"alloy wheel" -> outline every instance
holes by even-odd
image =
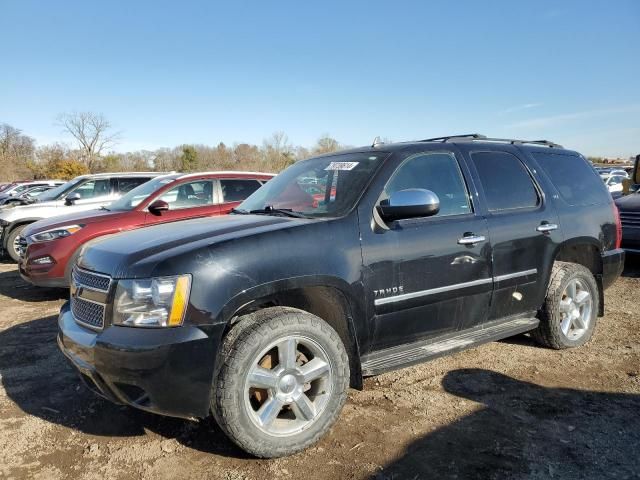
[[[262,431],[272,436],[287,436],[296,434],[311,426],[322,413],[331,395],[332,383],[334,373],[332,365],[325,350],[314,340],[300,336],[288,336],[272,343],[258,355],[252,363],[245,382],[245,406],[253,423]]]
[[[592,315],[593,301],[590,291],[586,284],[581,279],[572,279],[568,284],[563,292],[559,307],[560,313],[562,317],[560,328],[564,336],[573,342],[580,339],[588,330]]]

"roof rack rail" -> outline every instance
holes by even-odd
[[[562,145],[546,140],[529,140],[515,139],[493,138],[476,133],[472,134],[454,135],[450,136],[438,137],[422,140],[422,142],[426,142],[439,141],[444,143],[450,141],[481,141],[490,142],[509,143],[514,145],[529,144],[547,146],[551,148],[563,148]]]
[[[420,141],[424,142],[439,141],[443,142],[443,143],[453,139],[464,139],[479,140],[483,140],[487,138],[486,136],[476,133],[470,134],[452,135],[450,136],[436,137],[423,140]]]

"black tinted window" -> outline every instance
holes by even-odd
[[[407,160],[397,170],[385,188],[385,194],[388,198],[393,193],[400,190],[416,188],[431,190],[440,198],[440,210],[437,216],[456,215],[470,213],[471,209],[465,185],[457,161],[453,155],[448,153],[427,153],[418,155]]]
[[[228,180],[220,180],[221,188],[222,188],[223,202],[231,202],[242,201],[249,197],[254,192],[262,185],[258,181],[249,179],[230,179]]]
[[[555,186],[563,200],[568,204],[573,206],[582,205],[589,205],[607,202],[609,197],[606,187],[600,177],[586,161],[576,155],[543,153],[533,153],[534,157],[542,169],[547,175]]]
[[[496,211],[523,208],[535,207],[539,201],[537,193],[529,173],[518,158],[506,152],[475,152],[471,156],[479,175],[485,195],[489,211]]]
[[[150,180],[147,178],[119,178],[118,181],[118,189],[121,194],[127,193],[135,188],[140,185]]]

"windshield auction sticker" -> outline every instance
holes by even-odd
[[[332,162],[324,169],[328,171],[331,170],[344,170],[349,171],[356,167],[359,163],[360,162]]]

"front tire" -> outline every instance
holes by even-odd
[[[540,325],[532,332],[532,336],[542,345],[555,349],[563,349],[576,347],[586,344],[591,338],[595,329],[599,307],[599,295],[597,284],[591,271],[582,265],[566,262],[555,262],[552,269],[544,305],[540,312]]]
[[[7,238],[7,252],[11,259],[16,262],[19,262],[20,258],[18,238],[26,226],[27,225],[20,225],[12,230],[9,234]]]
[[[349,360],[343,344],[335,330],[319,317],[294,308],[272,307],[244,316],[232,329],[223,341],[220,363],[215,380],[212,401],[212,412],[219,425],[229,438],[246,451],[258,457],[270,458],[288,455],[301,451],[314,443],[328,431],[336,420],[346,400],[349,381]]]

